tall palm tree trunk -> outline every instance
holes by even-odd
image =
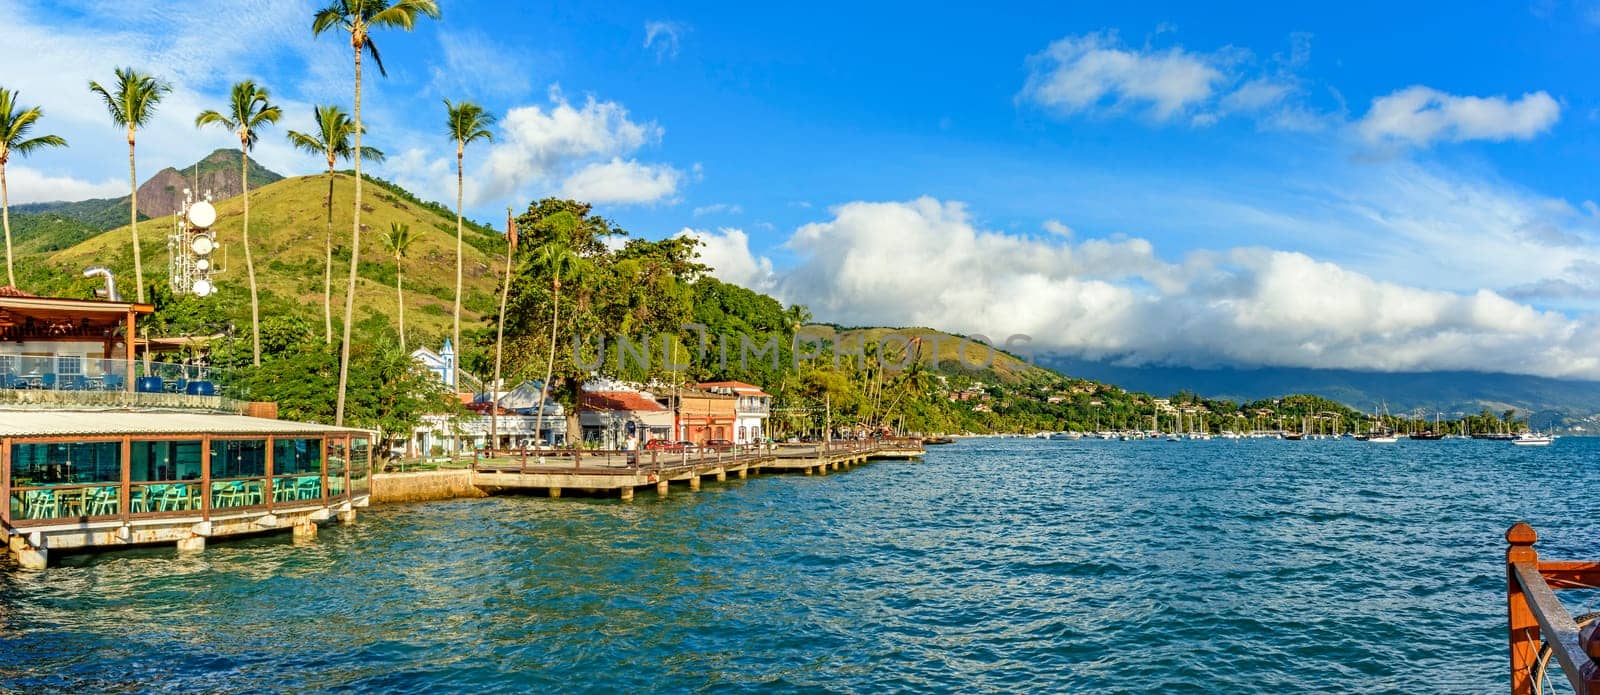
[[[395,258],[397,267],[397,283],[396,287],[397,291],[398,315],[399,336],[402,350],[404,350],[407,346],[405,323],[403,291],[402,289],[403,277],[402,257],[397,249]]]
[[[497,319],[497,334],[495,352],[494,381],[491,387],[491,441],[498,445],[498,410],[496,390],[501,386],[504,327],[504,321],[512,273],[513,259],[513,248],[511,244],[509,224],[508,225],[506,267]],[[3,171],[0,171],[0,187],[3,187]],[[511,211],[508,207],[508,218]]]
[[[452,365],[453,372],[452,381],[456,386],[456,391],[460,390],[460,370],[459,366],[464,349],[461,343],[460,334],[461,299],[463,279],[462,239],[463,233],[463,158],[464,144],[458,141],[457,161],[458,167],[457,224],[456,255],[456,287],[454,299],[452,336],[456,352],[456,358]]]
[[[137,183],[135,163],[135,143],[134,132],[130,127],[128,134],[130,173],[130,226],[132,241],[134,266],[138,301],[143,304],[146,300],[142,274],[142,262],[141,251],[137,227]],[[132,340],[133,336],[127,337]]]
[[[331,277],[332,267],[332,236],[333,214],[334,170],[331,161],[328,174],[327,215],[325,238],[325,282],[324,301],[325,333],[325,344],[331,345],[332,341]]]
[[[543,415],[550,391],[549,383],[553,375],[553,364],[556,347],[556,334],[559,317],[559,276],[553,282],[552,322],[551,337],[549,348],[546,374],[541,384],[539,408],[536,412],[535,433],[536,438],[541,437]]]
[[[3,225],[6,251],[6,266],[8,278],[8,285],[15,287],[16,283],[13,267],[13,254],[11,232],[9,221],[9,206],[8,191],[5,172],[5,165],[0,162],[0,225]]]
[[[261,363],[260,328],[258,292],[250,241],[250,221],[247,142],[242,142],[241,159],[241,178],[243,194],[243,208],[244,214],[242,235],[251,297],[253,365],[259,367]]]
[[[362,131],[361,120],[361,45],[354,44],[355,83],[353,112],[354,130],[354,161],[355,183],[350,265],[344,311],[344,320],[335,419],[335,425],[343,426],[347,390],[356,277],[358,269],[362,191],[361,160],[360,156]]]

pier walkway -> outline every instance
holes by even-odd
[[[622,500],[632,499],[637,488],[654,486],[658,495],[669,495],[671,483],[686,483],[690,490],[699,490],[704,477],[724,481],[731,475],[745,479],[749,474],[799,472],[814,476],[877,459],[913,459],[924,455],[920,440],[908,439],[847,440],[810,444],[778,444],[736,448],[729,451],[674,452],[662,451],[502,451],[473,462],[473,485],[486,492],[542,492],[557,498],[566,490],[588,494],[617,494]]]

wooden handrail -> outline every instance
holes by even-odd
[[[1600,666],[1591,655],[1600,653],[1600,643],[1593,628],[1580,630],[1574,619],[1554,593],[1555,589],[1600,587],[1600,563],[1563,561],[1540,562],[1533,546],[1537,541],[1537,534],[1527,523],[1519,522],[1506,531],[1507,548],[1508,632],[1510,651],[1511,691],[1513,695],[1536,695],[1533,669],[1537,666],[1540,639],[1549,646],[1577,695],[1600,695]]]

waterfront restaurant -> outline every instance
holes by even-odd
[[[315,535],[316,523],[336,515],[347,522],[368,499],[371,431],[275,420],[275,404],[238,403],[215,394],[209,381],[195,381],[191,366],[134,361],[135,349],[149,347],[134,336],[137,317],[154,311],[151,305],[31,296],[7,287],[0,294],[0,500],[0,527],[17,562],[27,568],[44,568],[51,550],[176,542],[181,549],[203,549],[207,538],[293,528],[297,536]],[[174,368],[183,389],[173,388],[158,367]]]
[[[315,535],[315,523],[337,514],[345,521],[353,520],[353,508],[368,504],[371,432],[362,430],[204,411],[0,408],[0,496],[9,501],[0,510],[0,522],[20,565],[43,568],[50,550],[176,542],[181,549],[201,550],[206,538],[293,528],[297,535]]]

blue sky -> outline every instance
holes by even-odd
[[[1009,4],[990,6],[811,4],[801,9],[673,3],[506,3],[444,0],[444,20],[378,36],[390,77],[368,73],[364,106],[372,141],[391,155],[377,173],[439,200],[454,199],[451,146],[442,134],[442,98],[476,100],[503,118],[496,143],[468,149],[469,210],[486,221],[542,195],[568,194],[597,200],[600,210],[640,236],[698,235],[719,275],[811,306],[820,317],[844,322],[918,324],[989,334],[1029,333],[1040,347],[1133,362],[1362,367],[1393,369],[1476,368],[1600,379],[1593,312],[1600,302],[1600,207],[1595,206],[1600,89],[1589,76],[1600,61],[1600,4],[1567,1],[1512,4]],[[47,109],[47,124],[75,146],[11,164],[13,201],[116,194],[126,185],[119,137],[81,85],[127,63],[167,76],[178,90],[139,148],[146,173],[228,144],[226,135],[193,131],[193,112],[217,106],[229,83],[248,76],[268,85],[289,113],[285,127],[308,128],[311,103],[349,103],[347,44],[308,35],[313,3],[236,0],[180,9],[158,1],[8,1],[0,82]],[[257,157],[281,173],[313,173],[319,165],[267,132]]]

